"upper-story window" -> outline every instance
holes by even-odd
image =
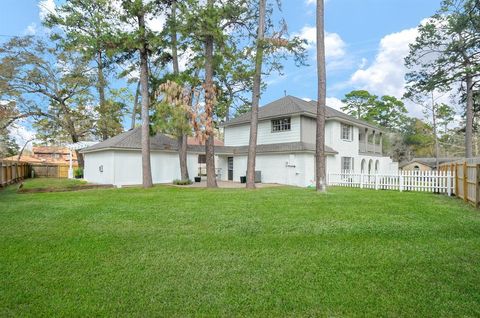
[[[353,139],[353,125],[341,124],[341,139],[343,140],[352,141]]]
[[[290,131],[291,129],[291,119],[289,116],[288,118],[276,119],[272,120],[272,132]]]

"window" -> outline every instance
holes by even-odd
[[[350,157],[342,157],[341,160],[341,168],[342,172],[345,171],[353,171],[354,169],[354,158]]]
[[[206,155],[203,154],[199,154],[198,157],[198,163],[201,164],[205,164],[206,162]]]
[[[285,118],[272,120],[272,132],[290,131],[291,129],[291,118],[289,117],[290,118]]]
[[[353,135],[352,130],[353,132],[353,126],[344,124],[341,124],[341,139],[344,140],[351,141],[353,140],[352,135]]]

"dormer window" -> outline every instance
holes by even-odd
[[[341,139],[347,141],[352,141],[353,139],[353,125],[341,124]]]
[[[272,120],[272,132],[276,132],[289,131],[291,130],[291,119],[289,116],[288,118],[276,119]]]

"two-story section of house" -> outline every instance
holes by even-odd
[[[291,96],[287,96],[259,108],[259,117],[256,164],[256,169],[261,175],[261,182],[285,184],[299,186],[306,186],[314,183],[315,160],[316,108],[316,102],[310,102]],[[327,106],[326,111],[326,126],[325,130],[327,163],[327,173],[347,171],[370,173],[376,173],[389,172],[398,170],[398,164],[393,162],[390,158],[383,155],[382,146],[383,131],[368,122],[359,120]],[[223,154],[218,152],[218,165],[221,172],[221,179],[237,181],[246,174],[248,148],[250,128],[250,113],[246,113],[227,122],[223,125],[224,131],[224,145]]]

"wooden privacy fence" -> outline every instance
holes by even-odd
[[[11,184],[29,177],[30,175],[31,168],[30,164],[23,162],[18,163],[13,161],[0,161],[0,186],[3,187],[7,185]]]
[[[469,159],[465,159],[452,163],[446,163],[439,166],[439,171],[445,172],[449,172],[456,177],[454,177],[454,186],[453,193],[459,198],[471,203],[477,207],[480,207],[480,158],[473,158]]]
[[[397,173],[377,174],[368,174],[348,172],[338,173],[328,173],[327,178],[327,184],[330,186],[337,186],[363,188],[379,190],[417,191],[422,192],[443,193],[448,195],[452,195],[454,184],[454,177],[450,171],[398,171]]]
[[[35,177],[45,177],[64,178],[68,178],[68,174],[69,166],[68,164],[35,164],[31,166]],[[72,168],[75,169],[79,167],[76,165]]]

